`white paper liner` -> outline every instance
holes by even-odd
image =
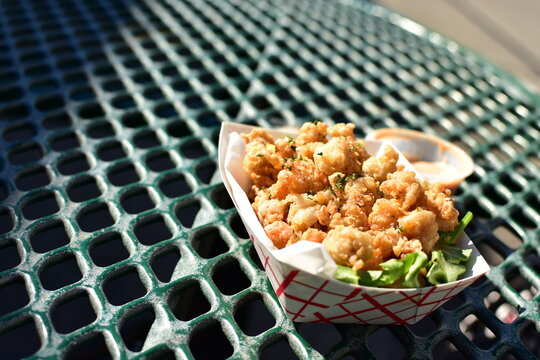
[[[245,152],[245,143],[240,134],[247,133],[256,127],[232,123],[223,123],[219,141],[219,168],[225,185],[251,238],[265,268],[274,289],[288,316],[297,321],[317,321],[389,324],[409,324],[418,321],[488,271],[489,266],[465,233],[460,240],[461,247],[473,249],[468,265],[468,269],[461,280],[446,284],[415,289],[400,289],[378,288],[352,285],[335,280],[333,276],[337,266],[322,244],[306,241],[301,241],[282,249],[277,249],[266,234],[255,213],[247,196],[251,183],[249,178],[242,169],[242,162]],[[399,154],[399,161],[407,170],[414,171],[414,169],[402,154],[392,145],[385,142],[366,140],[365,144],[368,154],[378,156],[383,151],[384,145],[391,145]],[[282,132],[274,130],[266,130],[276,138],[288,135],[296,136],[295,132]]]

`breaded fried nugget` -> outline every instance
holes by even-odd
[[[290,204],[289,202],[283,200],[273,199],[265,200],[253,203],[253,206],[258,216],[260,222],[265,226],[272,223],[276,221],[282,221],[286,220],[286,214],[288,211]],[[263,194],[263,199],[268,196],[264,193]]]
[[[390,198],[397,199],[400,203],[403,210],[410,210],[415,204],[422,197],[423,189],[422,185],[413,172],[407,171],[396,171],[396,172],[388,174],[387,180],[381,183],[380,190],[385,193],[385,197]]]
[[[314,142],[310,143],[307,143],[303,145],[297,146],[296,150],[297,152],[297,156],[311,159],[312,161],[316,149],[325,144],[322,142]]]
[[[286,223],[282,221],[277,221],[265,226],[264,225],[264,230],[275,246],[279,249],[284,248],[288,242],[295,239],[294,233],[291,227]]]
[[[277,181],[271,188],[271,193],[273,198],[283,199],[287,194],[292,193],[301,194],[311,192],[318,192],[328,186],[328,179],[322,172],[317,169],[313,161],[306,159],[299,159],[292,161],[287,161],[284,166],[286,167],[277,174]]]
[[[454,230],[458,223],[458,212],[454,206],[454,201],[451,197],[451,191],[447,189],[441,184],[431,184],[425,192],[426,205],[429,210],[435,213],[439,231],[450,232]]]
[[[322,243],[326,237],[328,233],[312,228],[311,228],[301,234],[300,240],[304,240],[313,242]]]
[[[382,230],[398,226],[398,219],[406,214],[401,208],[400,203],[397,199],[389,199],[381,198],[376,201],[368,218],[368,222],[371,230]]]
[[[322,205],[319,210],[318,215],[318,219],[320,224],[324,226],[329,226],[330,228],[334,228],[338,225],[342,225],[341,222],[337,222],[336,220],[338,217],[341,218],[341,214],[338,212],[339,210],[338,202],[334,200],[330,200],[327,205]]]
[[[287,158],[292,157],[296,155],[297,148],[296,143],[292,138],[288,137],[286,138],[280,138],[275,140],[275,142],[276,152],[283,158]]]
[[[246,154],[242,162],[243,169],[250,177],[253,183],[256,188],[267,187],[271,186],[276,180],[282,165],[283,161],[281,157],[276,151],[273,139],[266,131],[260,129],[256,129],[246,135],[242,135],[246,143]]]
[[[254,142],[256,142],[264,144],[274,144],[274,139],[266,130],[262,129],[258,129],[256,128],[247,134],[243,134],[241,135],[247,145],[248,144]]]
[[[417,239],[410,240],[405,237],[401,237],[403,238],[399,239],[397,245],[393,246],[393,251],[396,257],[402,257],[410,253],[417,253],[422,251],[422,243]]]
[[[362,166],[362,171],[366,174],[371,175],[375,180],[380,181],[385,181],[388,174],[397,171],[397,163],[399,156],[397,152],[390,146],[386,145],[381,156],[377,158],[378,157],[371,157],[364,162]]]
[[[339,123],[329,128],[328,129],[328,134],[333,137],[342,137],[340,136],[353,137],[354,135],[354,131],[355,125],[351,123]]]
[[[351,267],[356,270],[360,270],[364,267],[364,263],[372,256],[373,251],[371,237],[369,233],[361,231],[352,227],[346,226],[348,227],[340,227],[330,230],[327,235],[322,244],[336,262],[338,264]]]
[[[298,146],[313,142],[320,142],[325,143],[327,140],[327,133],[328,125],[322,122],[312,123],[313,122],[304,123],[300,129],[300,133],[296,140],[296,144]]]
[[[345,192],[347,196],[346,202],[355,204],[357,206],[362,208],[367,214],[371,212],[371,209],[376,200],[378,196],[378,183],[372,177],[368,176],[363,176],[365,177],[360,177],[348,182],[345,187]]]
[[[316,148],[313,157],[315,163],[318,169],[328,176],[338,172],[346,174],[360,173],[362,169],[362,164],[369,156],[362,144],[362,142],[350,137],[333,137],[329,142]]]
[[[433,212],[426,210],[422,210],[416,209],[416,210],[401,218],[400,218],[398,222],[403,234],[409,239],[416,239],[420,241],[424,252],[429,253],[433,250],[433,248],[439,237],[438,228],[436,221],[436,216]]]
[[[318,213],[320,206],[314,202],[307,199],[304,196],[295,194],[291,194],[287,196],[287,200],[291,202],[287,218],[287,222],[290,224],[291,228],[295,231],[302,232],[306,230],[313,225],[318,221]]]
[[[330,227],[335,227],[339,225],[352,226],[365,230],[368,230],[368,215],[371,211],[374,204],[377,198],[377,187],[378,183],[371,177],[361,177],[352,181],[348,181],[344,189],[344,203],[339,212],[341,216],[333,218]]]
[[[394,228],[390,228],[383,231],[368,231],[372,239],[373,249],[373,256],[365,262],[364,270],[380,269],[380,263],[390,258],[395,254],[393,250],[400,240],[406,240],[406,238],[402,235],[400,231]]]
[[[361,208],[350,203],[347,203],[342,206],[339,212],[332,217],[330,224],[330,228],[334,228],[341,225],[346,226],[352,226],[364,230],[368,228],[368,217],[365,212],[363,212]]]

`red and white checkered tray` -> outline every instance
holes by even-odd
[[[219,167],[225,185],[239,213],[270,280],[275,293],[287,314],[293,321],[374,324],[414,324],[430,313],[471,284],[489,270],[489,266],[465,233],[460,242],[461,246],[473,249],[471,259],[468,264],[469,268],[463,279],[442,285],[411,289],[378,288],[352,285],[334,279],[335,263],[321,244],[303,241],[278,251],[266,235],[253,210],[246,194],[251,182],[241,167],[245,146],[240,134],[250,132],[255,127],[231,123],[224,123],[221,130],[219,149]],[[368,151],[374,154],[384,145],[379,142],[366,143]],[[295,134],[276,131],[268,131],[276,137]],[[406,167],[410,166],[402,156],[400,160]]]

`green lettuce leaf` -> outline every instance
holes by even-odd
[[[358,285],[358,272],[349,267],[338,265],[336,271],[334,275],[334,278],[341,281]]]
[[[453,232],[442,232],[436,247],[431,254],[431,258],[428,262],[428,257],[424,252],[408,254],[404,259],[392,259],[380,264],[383,270],[356,271],[349,267],[339,266],[334,276],[338,280],[358,285],[375,286],[383,286],[396,285],[407,288],[414,288],[422,286],[419,280],[421,269],[427,268],[426,280],[429,284],[436,285],[451,282],[457,280],[459,276],[466,272],[465,263],[470,259],[472,249],[463,249],[456,245],[457,240],[471,221],[473,217],[472,212],[467,212]]]
[[[389,285],[393,283],[397,280],[404,275],[404,260],[391,259],[387,261],[380,264],[383,270],[375,270],[359,271],[359,285],[378,286]]]
[[[462,274],[467,270],[464,265],[454,264],[446,260],[444,256],[442,251],[438,250],[432,251],[431,265],[426,276],[427,281],[431,284],[435,285],[442,284],[454,281]]]
[[[431,259],[428,266],[428,271],[426,275],[427,282],[434,285],[451,282],[457,280],[459,276],[466,272],[465,264],[471,256],[472,249],[463,249],[456,245],[456,242],[463,232],[466,226],[471,222],[473,215],[471,212],[467,212],[456,227],[453,232],[444,232],[440,233],[440,237],[435,249],[431,255]]]
[[[458,246],[454,245],[446,245],[439,248],[444,256],[445,260],[453,264],[459,264],[468,261],[472,253],[472,249],[463,249]]]
[[[451,282],[457,280],[459,276],[466,272],[466,268],[464,264],[468,261],[472,252],[472,249],[462,249],[455,245],[445,244],[436,250],[432,251],[431,260],[428,267],[428,271],[426,275],[426,280],[431,284],[436,285]]]
[[[422,269],[425,268],[428,263],[428,256],[423,252],[419,253],[415,253],[417,256],[413,258],[413,262],[412,262],[407,270],[404,278],[402,282],[403,287],[410,288],[416,288],[421,286],[418,280],[419,274]],[[405,258],[407,259],[414,254],[410,254]]]
[[[338,280],[359,285],[374,286],[382,286],[394,284],[401,279],[401,285],[404,287],[419,287],[418,277],[420,270],[428,265],[428,257],[424,252],[412,253],[400,260],[394,259],[389,260],[380,264],[383,269],[379,270],[356,271],[351,268],[339,265],[334,277]]]

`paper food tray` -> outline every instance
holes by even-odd
[[[285,248],[278,250],[267,236],[254,211],[247,196],[251,183],[249,178],[242,169],[242,161],[245,151],[245,144],[240,134],[249,132],[256,127],[232,123],[223,123],[220,134],[219,145],[219,169],[225,186],[235,205],[267,274],[276,295],[289,318],[298,322],[320,322],[374,324],[414,324],[420,320],[467,287],[489,270],[489,266],[465,233],[459,242],[462,248],[472,248],[472,254],[467,266],[468,270],[460,280],[440,285],[413,289],[379,288],[353,285],[333,279],[336,266],[335,262],[321,244],[307,241],[301,241]],[[365,145],[369,155],[376,155],[388,143],[366,140]],[[276,138],[288,135],[297,136],[295,132],[267,131]],[[401,153],[399,162],[407,169],[415,171]]]

